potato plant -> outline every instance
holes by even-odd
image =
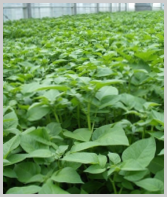
[[[164,194],[164,188],[164,11],[153,12],[131,12],[90,14],[71,16],[65,16],[57,18],[29,19],[3,23],[3,165],[4,194]]]

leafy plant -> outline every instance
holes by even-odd
[[[4,193],[9,194],[134,194],[164,194],[164,188],[164,15],[163,11],[151,12],[105,13],[71,16],[65,16],[57,18],[29,19],[3,23],[3,29],[3,171]]]

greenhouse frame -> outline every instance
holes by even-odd
[[[64,15],[72,15],[88,13],[108,12],[127,11],[135,11],[135,3],[3,3],[3,21],[11,20],[15,20],[23,18],[31,18],[54,17],[58,17]],[[163,4],[164,3],[153,3],[153,10],[160,10],[164,9]]]
[[[164,194],[164,73],[164,3],[3,3],[3,194],[91,194]]]

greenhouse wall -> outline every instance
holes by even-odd
[[[81,14],[103,12],[107,12],[128,11],[135,11],[135,3],[3,3],[3,20],[4,22],[10,20],[19,20],[19,19],[32,17],[33,18],[54,17],[59,17],[65,15]],[[153,3],[153,10],[159,10],[164,9],[164,4],[162,3]]]

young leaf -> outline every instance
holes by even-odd
[[[14,166],[14,170],[17,176],[19,181],[25,183],[29,181],[30,178],[31,180],[32,176],[33,176],[40,173],[40,167],[36,164],[32,162],[23,162],[19,164],[16,164],[15,168]]]
[[[144,170],[144,171],[128,172],[129,173],[125,175],[124,178],[128,180],[133,182],[141,180],[143,177],[144,179],[144,175],[145,176],[150,172],[148,170]]]
[[[4,166],[8,165],[11,165],[22,161],[27,158],[27,154],[14,154],[7,157],[7,158],[10,163],[9,163]]]
[[[50,150],[44,149],[39,149],[37,150],[36,150],[32,152],[29,153],[27,157],[28,158],[48,158],[53,156],[53,154]]]
[[[30,186],[16,187],[11,188],[5,193],[8,194],[34,194],[39,192],[41,188],[41,187],[34,185],[28,185]]]
[[[49,107],[45,105],[42,105],[39,103],[35,104],[33,104],[28,110],[27,115],[27,119],[30,121],[35,121],[40,119],[50,112],[50,108]]]
[[[85,141],[85,142],[90,140],[91,134],[90,130],[86,128],[79,128],[81,129],[76,129],[76,130],[72,132],[68,131],[65,131],[63,134],[64,136],[75,139],[81,141]]]
[[[49,179],[46,183],[45,182],[41,188],[41,191],[40,189],[39,194],[70,194],[68,192],[62,189],[58,186],[55,184]]]
[[[102,173],[107,169],[101,167],[100,165],[93,165],[89,166],[86,170],[83,171],[86,172],[93,174],[97,174]]]
[[[62,160],[66,161],[75,162],[87,164],[91,163],[89,164],[98,164],[99,162],[97,154],[93,153],[81,152],[79,153],[75,153],[69,154],[65,156],[64,156]]]
[[[101,167],[102,168],[104,168],[107,162],[107,157],[104,155],[99,154],[98,156],[99,164]]]
[[[120,157],[117,153],[113,153],[109,152],[108,156],[110,160],[113,164],[117,164],[121,162],[121,158]]]
[[[81,183],[79,184],[83,183],[83,182],[80,177],[78,173],[74,169],[70,167],[65,167],[67,168],[64,168],[61,170],[54,173],[51,178],[53,181],[58,182],[73,183]]]
[[[151,191],[151,192],[164,190],[164,186],[163,182],[155,178],[147,178],[142,180],[134,183],[136,184],[136,185],[140,187],[145,189],[146,190]]]
[[[148,166],[151,161],[154,157],[155,156],[156,146],[154,138],[150,137],[152,138],[143,139],[138,141],[134,143],[123,152],[122,157],[123,161],[127,161],[132,159],[133,160],[137,161],[140,165],[144,167]]]
[[[3,145],[3,158],[5,159],[10,152],[19,146],[20,142],[20,137],[21,136],[17,135],[15,136],[5,143]]]
[[[155,178],[162,181],[163,183],[164,181],[164,169],[160,171],[158,171],[154,177]]]
[[[114,87],[110,86],[107,86],[103,87],[100,89],[98,91],[95,96],[96,96],[97,99],[102,100],[104,97],[112,95],[118,95],[118,90]]]
[[[18,124],[18,119],[16,113],[13,111],[9,113],[5,115],[4,114],[3,121],[3,128],[5,129],[16,128]]]

